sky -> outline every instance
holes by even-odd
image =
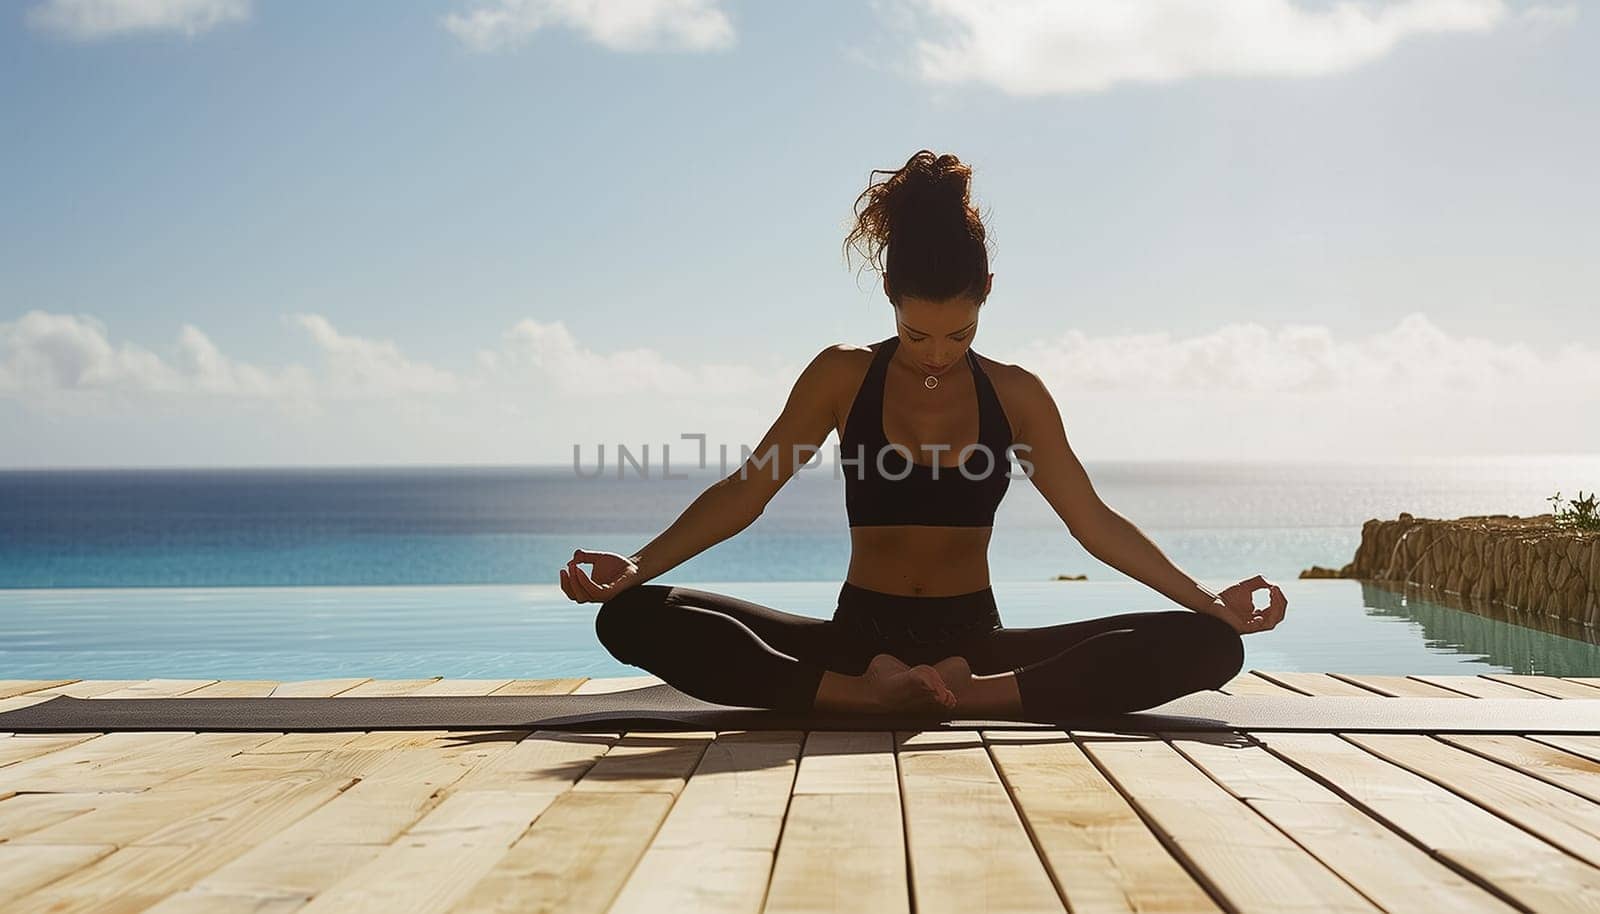
[[[1037,373],[1055,398],[1080,459],[1344,460],[1600,453],[1600,6],[1515,0],[896,0],[786,4],[733,0],[452,0],[327,5],[251,0],[21,0],[0,8],[0,467],[399,464],[571,464],[575,445],[592,467],[598,447],[693,452],[695,434],[736,454],[761,441],[802,368],[827,345],[872,343],[896,332],[878,276],[841,251],[858,193],[920,148],[956,154],[974,168],[973,197],[988,226],[994,282],[972,348]]]

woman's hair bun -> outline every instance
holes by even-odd
[[[979,296],[986,287],[988,268],[985,227],[970,203],[971,167],[952,154],[937,154],[925,148],[915,153],[899,169],[873,169],[872,174],[885,174],[889,177],[872,183],[856,200],[856,220],[845,242],[847,263],[852,246],[863,252],[865,260],[887,276],[891,299],[897,302],[901,294],[940,299],[976,292]]]

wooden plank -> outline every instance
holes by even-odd
[[[371,862],[384,848],[380,845],[284,845],[270,839],[266,844],[253,848],[212,872],[185,890],[171,895],[146,910],[143,914],[261,914],[298,911],[316,894]]]
[[[191,693],[218,681],[210,679],[149,679],[125,687],[99,694],[93,697],[100,699],[148,698],[174,697]]]
[[[30,694],[45,696],[65,695],[78,698],[90,698],[139,684],[143,680],[78,680],[66,685],[41,690]]]
[[[1569,752],[1594,761],[1600,761],[1600,735],[1564,734],[1527,734],[1526,738]]]
[[[46,792],[84,792],[139,791],[215,764],[246,749],[263,743],[277,735],[272,733],[184,733],[171,740],[148,743],[136,751],[94,761],[87,764],[68,764],[70,749],[0,770],[0,782],[17,791]],[[86,749],[105,742],[116,736],[141,734],[110,733],[80,746]]]
[[[479,696],[491,694],[495,690],[510,684],[511,680],[507,679],[441,679],[411,693],[418,696]]]
[[[1393,764],[1332,733],[1303,733],[1251,732],[1251,736],[1276,755],[1317,778],[1389,826],[1404,833],[1463,874],[1510,901],[1541,912],[1600,911],[1600,871],[1528,832],[1421,776]]]
[[[849,911],[902,914],[911,910],[893,733],[883,732],[812,731],[807,735],[780,840],[765,904],[766,914],[798,914],[802,912]]]
[[[322,731],[318,732],[290,732],[279,735],[243,754],[254,755],[261,754],[294,753],[339,749],[346,746],[355,739],[364,735],[364,731]]]
[[[0,698],[0,713],[17,710],[47,701],[51,698],[38,692],[30,695],[24,695],[7,698]]]
[[[0,790],[37,789],[41,785],[57,785],[56,789],[70,789],[70,784],[84,782],[92,777],[95,770],[128,757],[162,750],[192,737],[192,732],[114,732],[0,769]]]
[[[12,680],[0,679],[0,698],[8,698],[38,691],[64,686],[79,681],[71,679],[43,680]]]
[[[1569,682],[1559,677],[1542,675],[1494,674],[1484,674],[1484,678],[1510,685],[1523,688],[1555,698],[1600,699],[1600,690],[1578,682]]]
[[[334,750],[355,757],[356,764],[344,772],[361,780],[155,909],[172,914],[194,911],[225,911],[296,910],[313,897],[374,862],[380,853],[438,805],[437,794],[477,762],[509,751],[510,743],[489,743],[482,747],[431,744],[418,748],[391,750]]]
[[[139,846],[199,846],[235,844],[247,847],[286,827],[337,796],[354,782],[353,778],[295,772],[255,785],[241,783],[233,796],[198,813],[176,820],[136,841]]]
[[[715,736],[714,732],[685,731],[653,733],[635,732],[624,736],[603,755],[571,789],[578,791],[659,792],[678,794]]]
[[[1225,684],[1221,690],[1226,694],[1235,695],[1279,695],[1302,694],[1297,691],[1269,680],[1259,670],[1249,670],[1240,673]]]
[[[99,735],[92,733],[64,734],[29,733],[12,735],[0,740],[0,767],[7,766],[84,742]],[[0,783],[4,783],[4,775],[0,775]]]
[[[793,790],[793,794],[887,794],[899,798],[899,781],[893,734],[886,731],[812,731],[808,735]]]
[[[558,731],[536,731],[507,750],[474,767],[460,780],[442,789],[445,794],[463,790],[526,791],[559,794],[569,789],[595,765],[620,739],[620,735],[574,733]]]
[[[48,822],[30,821],[26,834],[11,836],[11,840],[25,844],[64,844],[109,843],[121,845],[134,843],[162,828],[205,813],[227,808],[227,803],[261,780],[250,772],[229,769],[238,756],[228,756],[229,742],[248,746],[251,737],[271,735],[203,733],[174,747],[208,764],[188,764],[191,773],[183,776],[178,768],[163,770],[164,781],[148,790],[132,792],[29,794],[23,796],[65,798],[62,810],[46,807],[43,812],[52,814]],[[133,755],[131,762],[162,770],[161,751],[154,759]],[[127,773],[121,770],[114,772],[120,777]],[[0,819],[5,809],[0,805]]]
[[[1252,742],[1234,735],[1211,732],[1171,732],[1161,734],[1179,752],[1234,796],[1243,801],[1374,903],[1388,911],[1439,911],[1505,914],[1516,910],[1314,780]]]
[[[371,680],[342,693],[340,697],[387,697],[413,694],[417,691],[439,681],[440,676],[423,679],[403,680]]]
[[[1322,696],[1340,696],[1380,698],[1385,696],[1359,684],[1334,677],[1326,673],[1316,672],[1260,672],[1262,677],[1307,695]]]
[[[1496,734],[1436,734],[1434,738],[1501,763],[1600,803],[1600,763],[1595,758],[1569,752],[1532,740],[1517,736]]]
[[[0,873],[4,873],[4,878],[0,880],[0,906],[3,906],[85,867],[113,852],[115,848],[110,845],[76,846],[42,846],[34,847],[0,844]]]
[[[306,680],[280,683],[271,693],[272,697],[293,697],[300,698],[331,697],[347,693],[351,689],[371,681],[371,678],[336,678],[332,679]]]
[[[29,796],[59,796],[93,798],[94,805],[79,814],[13,839],[13,843],[21,845],[82,845],[96,841],[119,846],[128,845],[165,826],[201,813],[237,794],[240,789],[237,784],[206,783],[194,786],[161,788],[137,792],[55,794],[33,794]]]
[[[295,753],[242,753],[214,766],[192,773],[185,778],[185,784],[191,786],[212,782],[252,783],[292,774],[355,778],[363,777],[376,765],[383,763],[389,754],[379,749],[335,749]]]
[[[352,778],[324,778],[300,772],[291,772],[267,782],[236,782],[225,799],[185,815],[85,869],[23,900],[21,910],[140,910],[172,892],[179,891],[332,798],[352,782]]]
[[[318,895],[301,910],[304,914],[335,912],[399,914],[448,911],[494,868],[510,846],[555,798],[552,794],[484,791],[453,794],[408,831],[402,839],[384,848],[373,860]]]
[[[1443,687],[1401,675],[1329,673],[1330,676],[1356,684],[1386,696],[1398,697],[1464,699],[1470,696]]]
[[[1369,912],[1379,910],[1322,863],[1266,820],[1261,814],[1221,787],[1168,743],[1149,737],[1079,734],[1080,745],[1155,831],[1162,842],[1210,892],[1234,912],[1326,911]]]
[[[721,734],[708,746],[651,846],[651,852],[666,848],[702,848],[712,853],[722,849],[747,849],[771,853],[777,846],[785,808],[794,782],[804,733],[797,731],[732,731]]]
[[[941,912],[1066,911],[1032,843],[977,731],[896,732],[896,744],[906,828],[912,894],[917,911],[926,914]]]
[[[377,749],[389,751],[440,747],[444,745],[487,736],[487,731],[462,731],[458,734],[449,730],[404,730],[400,731],[370,731],[357,736],[345,745],[345,749]]]
[[[168,895],[186,888],[199,877],[238,855],[244,848],[231,845],[212,845],[199,847],[128,847],[119,849],[21,898],[5,909],[8,914],[131,914],[143,911]]]
[[[1068,734],[1060,731],[983,731],[983,738],[1034,842],[1072,912],[1209,912],[1221,910],[1201,885],[1168,853],[1124,796],[1105,778]]]
[[[574,678],[548,679],[526,679],[512,680],[505,685],[494,690],[491,694],[500,695],[526,695],[569,694],[587,682],[588,677],[576,677]]]
[[[0,842],[13,842],[36,831],[92,810],[105,801],[103,795],[90,793],[48,793],[44,794],[19,794],[0,801]]]
[[[185,693],[186,697],[209,698],[265,697],[272,694],[279,682],[264,680],[242,681],[227,680],[215,682],[210,685]]]
[[[135,756],[134,761],[162,772],[163,780],[159,784],[141,792],[100,793],[93,809],[49,827],[39,828],[15,841],[28,844],[73,844],[106,843],[125,845],[142,841],[159,830],[204,815],[222,818],[233,808],[232,801],[261,781],[244,773],[227,778],[232,750],[270,734],[201,733],[173,748],[186,755],[185,767],[198,776],[188,777],[176,765],[164,768],[160,752],[154,760]]]
[[[1600,806],[1576,801],[1571,792],[1426,735],[1393,733],[1349,733],[1344,738],[1467,799],[1580,858],[1600,867]]]
[[[663,680],[653,675],[644,675],[631,677],[594,678],[588,679],[581,685],[573,691],[573,694],[595,694],[615,692],[647,687],[653,685],[664,684]]]
[[[436,759],[419,765],[415,780],[392,777],[364,778],[306,815],[285,830],[282,841],[275,844],[276,852],[263,854],[258,863],[277,865],[282,856],[304,846],[365,845],[385,845],[394,841],[437,805],[436,795],[440,785],[460,776],[462,769],[458,766],[439,763]]]
[[[1539,692],[1501,682],[1481,676],[1472,676],[1413,674],[1410,678],[1478,698],[1546,699],[1550,697]]]
[[[617,914],[651,914],[663,910],[689,910],[713,912],[758,912],[765,894],[804,735],[798,731],[723,732],[710,744],[655,837],[610,909]]]
[[[1593,687],[1600,689],[1600,677],[1562,677],[1564,680]]]
[[[558,795],[529,829],[466,895],[450,914],[519,914],[538,911],[571,914],[600,914],[607,911],[675,800],[671,794],[657,792],[573,791]]]

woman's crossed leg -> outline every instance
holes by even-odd
[[[970,717],[987,716],[1047,721],[1082,714],[1110,714],[1146,709],[1196,691],[1219,688],[1242,669],[1244,652],[1240,634],[1225,619],[1185,609],[1120,614],[1041,627],[996,629],[962,646],[960,652],[933,664],[957,695],[957,714]]]
[[[1196,691],[1220,687],[1243,668],[1243,647],[1239,633],[1223,619],[1185,609],[1127,613],[1041,627],[1005,628],[941,644],[900,651],[872,642],[840,622],[795,614],[720,593],[672,585],[645,584],[632,587],[602,605],[595,621],[598,638],[618,660],[643,668],[690,695],[722,704],[796,711],[893,709],[953,712],[956,716],[1056,720],[1075,714],[1100,714],[1142,710]]]
[[[599,641],[620,661],[643,668],[687,694],[716,703],[797,711],[939,710],[953,707],[956,697],[930,665],[909,665],[879,650],[852,629],[838,622],[795,614],[723,594],[675,585],[644,584],[631,587],[601,605],[595,624]]]

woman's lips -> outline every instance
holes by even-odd
[[[922,363],[922,365],[929,373],[934,374],[940,373],[950,366],[948,365],[938,366]]]

